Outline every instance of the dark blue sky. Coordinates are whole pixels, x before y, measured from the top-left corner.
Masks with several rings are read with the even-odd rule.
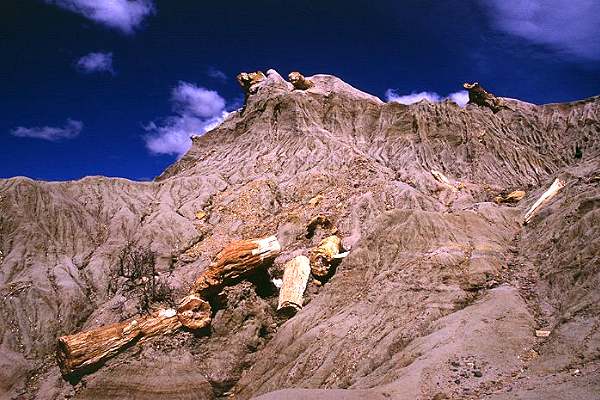
[[[153,178],[177,158],[175,154],[154,154],[148,149],[147,135],[160,136],[180,126],[204,126],[221,116],[222,109],[230,110],[239,105],[241,94],[234,77],[238,72],[274,68],[284,75],[295,69],[307,75],[330,73],[361,89],[385,99],[388,88],[400,95],[424,91],[435,92],[442,96],[461,90],[461,82],[477,80],[494,93],[536,103],[569,101],[600,94],[600,2],[555,0],[542,0],[436,1],[301,1],[231,1],[157,0],[115,1],[125,7],[116,11],[101,5],[106,0],[1,0],[0,13],[0,178],[21,175],[48,180],[76,179],[86,175],[104,175],[143,179]],[[198,111],[198,107],[209,105],[211,110]],[[105,55],[100,61],[91,52]]]

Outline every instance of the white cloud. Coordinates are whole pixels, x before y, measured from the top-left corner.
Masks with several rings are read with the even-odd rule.
[[[392,89],[388,89],[385,94],[387,101],[395,102],[408,105],[424,100],[431,102],[440,102],[440,97],[437,93],[433,92],[425,92],[427,91],[419,92],[412,92],[411,94],[403,95],[399,95],[396,91]]]
[[[195,85],[191,83],[180,81],[178,85],[172,90],[171,97],[175,111],[181,114],[188,114],[203,118],[208,118],[218,114],[225,108],[225,101],[216,91],[212,91]]]
[[[204,133],[220,124],[227,115],[225,108],[225,100],[216,92],[200,87],[188,82],[179,82],[178,86],[172,89],[171,100],[176,115],[166,118],[160,123],[151,122],[144,128],[150,133],[146,137],[146,146],[153,154],[173,154],[180,157],[191,147],[191,135],[199,135]]]
[[[114,75],[114,71],[112,63],[113,61],[113,57],[112,53],[108,53],[98,52],[96,53],[92,52],[82,57],[77,61],[76,66],[78,70],[85,73],[104,72],[108,72]]]
[[[408,105],[416,103],[423,100],[427,100],[429,102],[436,103],[448,99],[463,107],[468,103],[468,91],[462,91],[451,93],[448,96],[444,97],[435,92],[429,92],[425,91],[421,92],[415,92],[405,95],[401,95],[392,89],[388,89],[385,94],[387,102],[395,102]]]
[[[227,80],[227,75],[223,72],[213,67],[210,67],[207,72],[208,76],[214,79],[220,80],[223,81]]]
[[[461,107],[463,107],[467,104],[469,100],[469,96],[467,91],[466,90],[462,90],[462,91],[455,92],[448,95],[447,98],[454,102]]]
[[[77,13],[100,24],[119,30],[125,33],[132,33],[136,27],[140,25],[143,19],[154,12],[154,5],[152,0],[45,0],[46,2]]]
[[[521,37],[535,43],[549,46],[561,53],[572,55],[584,59],[600,60],[600,2],[596,0],[492,0],[481,2],[487,11],[494,25],[499,29],[516,36]]]
[[[22,127],[18,127],[12,130],[11,134],[18,137],[22,137],[35,138],[52,141],[56,141],[62,139],[71,139],[78,136],[83,128],[83,123],[80,121],[68,119],[66,124],[63,128],[57,127],[51,127],[47,126],[43,127],[34,127],[30,128]]]

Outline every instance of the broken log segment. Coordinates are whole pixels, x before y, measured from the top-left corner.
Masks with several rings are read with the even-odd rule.
[[[303,295],[307,285],[311,269],[309,259],[305,256],[300,255],[287,262],[284,267],[283,284],[280,290],[277,310],[281,312],[293,314],[303,308]]]
[[[557,177],[548,190],[542,194],[525,215],[524,220],[525,225],[529,223],[535,214],[555,196],[566,184],[564,181]]]
[[[299,90],[307,90],[313,87],[314,83],[310,80],[305,78],[302,74],[296,71],[292,72],[288,75],[289,82],[293,85],[294,89]]]
[[[118,353],[123,348],[136,342],[142,342],[156,336],[169,334],[180,328],[181,324],[174,309],[163,309],[148,316],[136,318],[83,332],[58,338],[57,361],[62,374],[67,377],[77,371],[93,367]]]
[[[430,171],[433,177],[439,182],[443,184],[449,188],[453,191],[457,191],[458,190],[450,181],[444,174],[439,171],[435,170]]]
[[[484,89],[478,82],[471,83],[465,82],[463,85],[464,88],[468,90],[469,100],[469,104],[475,104],[479,106],[486,107],[490,108],[494,113],[498,112],[504,105],[501,99],[497,97],[493,94]]]
[[[192,294],[182,299],[177,310],[177,316],[182,325],[187,328],[193,330],[200,330],[210,325],[211,319],[211,308],[209,303],[196,295]]]
[[[255,93],[257,89],[257,84],[265,80],[266,78],[265,74],[261,71],[254,72],[249,73],[243,72],[237,75],[236,79],[245,92],[246,96],[248,96]]]
[[[336,260],[335,256],[339,254],[342,248],[341,244],[341,240],[336,234],[323,239],[318,246],[310,251],[310,263],[311,271],[314,277],[320,280],[327,279],[330,275],[332,266]]]
[[[494,202],[498,204],[509,203],[516,203],[523,199],[525,197],[526,193],[526,192],[521,190],[517,190],[512,192],[507,195],[499,195],[495,197]]]
[[[263,239],[243,240],[234,242],[228,245],[218,254],[213,262],[204,273],[197,278],[193,286],[191,293],[196,294],[201,297],[207,299],[211,296],[219,293],[225,286],[237,283],[241,279],[255,273],[257,269],[264,265],[266,261],[274,259],[281,252],[281,247],[275,235]]]

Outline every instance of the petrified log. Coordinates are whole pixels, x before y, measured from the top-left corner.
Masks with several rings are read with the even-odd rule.
[[[477,81],[473,83],[464,83],[463,87],[468,90],[469,98],[469,103],[490,108],[495,114],[498,111],[504,106],[502,100],[498,98],[494,95],[483,88]]]
[[[540,210],[539,209],[549,202],[566,184],[566,183],[559,178],[556,178],[555,180],[548,190],[542,194],[525,215],[524,220],[524,224],[528,224],[536,213]]]
[[[216,256],[215,260],[204,273],[197,278],[194,284],[191,292],[206,299],[222,290],[224,286],[237,283],[240,279],[255,273],[256,269],[264,265],[265,261],[274,259],[281,252],[281,247],[276,237],[273,236],[262,239],[236,241],[228,245]]]
[[[182,325],[191,330],[199,330],[208,326],[211,321],[211,308],[209,303],[196,295],[192,294],[182,299],[177,310],[177,316]]]
[[[327,279],[330,275],[332,266],[336,260],[336,256],[341,252],[341,240],[336,234],[323,239],[318,246],[310,251],[310,261],[311,271],[314,277],[320,280]]]
[[[116,354],[127,345],[145,341],[156,336],[168,334],[180,328],[181,324],[174,309],[163,309],[148,316],[136,318],[72,335],[58,337],[57,361],[63,375],[68,376],[77,371],[95,366]]]
[[[453,191],[457,191],[458,190],[450,181],[444,174],[439,171],[435,170],[430,171],[433,177],[439,182],[443,184],[449,188]]]
[[[500,195],[496,196],[494,200],[497,204],[510,203],[516,203],[521,200],[525,197],[526,193],[525,191],[517,190],[512,192],[507,195]]]
[[[305,256],[298,256],[287,262],[284,267],[283,284],[280,290],[277,310],[283,312],[292,314],[300,310],[303,305],[303,295],[306,288],[311,269],[309,259]]]
[[[243,89],[246,95],[246,97],[250,95],[255,93],[257,88],[255,85],[261,82],[266,79],[265,74],[261,71],[254,72],[249,73],[243,72],[237,75],[237,80],[240,85]]]
[[[290,82],[294,87],[294,89],[301,90],[305,90],[309,89],[314,86],[314,84],[311,80],[307,79],[300,73],[296,71],[289,73],[288,78]]]

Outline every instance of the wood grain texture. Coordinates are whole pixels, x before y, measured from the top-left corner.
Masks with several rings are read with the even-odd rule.
[[[283,312],[287,312],[294,313],[303,308],[303,296],[306,288],[310,273],[310,262],[307,256],[297,256],[285,264],[284,268],[283,283],[279,293],[278,305],[277,310]]]

